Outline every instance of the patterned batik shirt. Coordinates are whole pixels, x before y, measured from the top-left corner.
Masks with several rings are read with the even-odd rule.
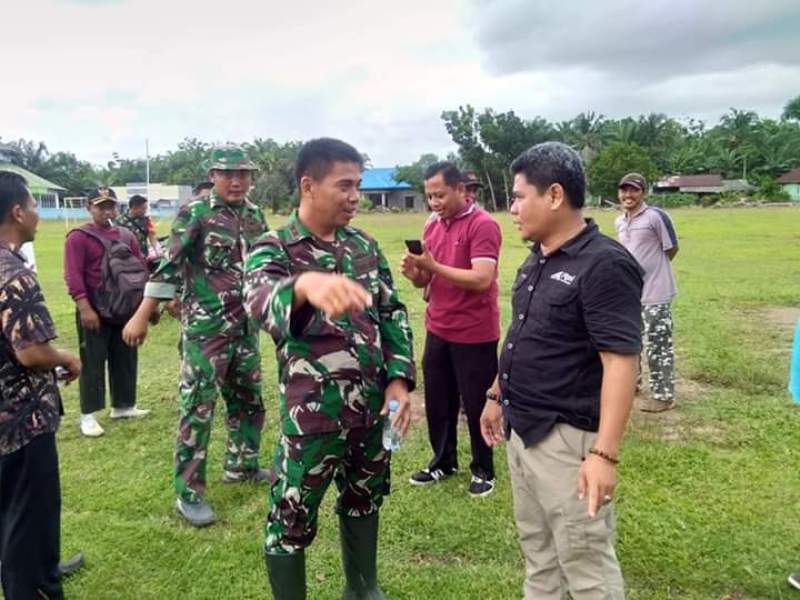
[[[406,380],[410,390],[414,388],[415,380],[411,330],[406,309],[398,297],[387,262],[376,241],[361,231],[350,226],[337,228],[334,242],[326,242],[314,237],[294,213],[285,227],[272,232],[253,247],[247,259],[246,278],[246,307],[249,313],[275,340],[279,373],[279,400],[282,432],[286,435],[299,435],[334,431],[375,424],[383,404],[385,384],[396,377]],[[344,275],[361,284],[373,297],[372,306],[361,313],[346,314],[334,320],[307,304],[293,311],[294,284],[298,276],[309,271]]]
[[[138,243],[143,256],[147,256],[149,247],[149,242],[148,235],[150,227],[149,216],[133,217],[127,212],[117,220],[116,224],[129,230],[134,236]]]
[[[17,352],[38,344],[46,343],[56,338],[55,328],[44,302],[44,298],[35,275],[25,264],[23,254],[0,241],[0,456],[8,455],[20,449],[39,435],[56,432],[63,410],[54,372],[30,369],[21,365],[16,356]]]

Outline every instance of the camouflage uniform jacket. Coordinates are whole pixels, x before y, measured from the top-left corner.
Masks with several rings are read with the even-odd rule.
[[[139,244],[143,256],[147,256],[149,245],[148,235],[149,225],[149,216],[133,217],[128,214],[124,214],[117,220],[116,224],[129,230],[134,236]]]
[[[23,255],[0,241],[0,456],[5,456],[19,450],[39,435],[56,431],[63,411],[60,395],[53,372],[28,369],[18,362],[15,352],[37,344],[47,343],[57,336],[49,313],[44,303],[44,298],[35,275],[25,264]]]
[[[282,432],[286,435],[299,435],[334,431],[375,424],[383,403],[386,382],[395,378],[406,379],[410,390],[414,388],[415,378],[411,332],[405,307],[399,300],[387,262],[375,241],[360,230],[348,226],[336,229],[335,242],[325,242],[315,238],[299,220],[295,212],[284,227],[272,232],[252,249],[247,261],[246,278],[246,305],[248,312],[274,338],[279,370],[279,399]],[[373,306],[361,313],[348,315],[332,320],[307,304],[297,310],[292,310],[295,281],[300,274],[311,271],[343,274],[363,285],[373,296]]]
[[[205,339],[220,335],[231,337],[257,332],[255,327],[249,327],[243,303],[244,257],[250,247],[267,233],[267,224],[261,210],[246,199],[241,205],[230,205],[212,193],[210,198],[194,200],[181,208],[173,224],[165,255],[145,288],[145,296],[168,300],[174,298],[180,287],[183,332],[190,338]]]

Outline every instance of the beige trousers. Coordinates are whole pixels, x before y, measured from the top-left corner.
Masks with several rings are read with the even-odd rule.
[[[506,448],[512,485],[515,516],[521,547],[526,563],[526,575],[523,587],[525,600],[561,600],[568,590],[574,600],[624,600],[623,579],[614,548],[615,519],[612,505],[602,506],[594,520],[587,515],[588,497],[579,502],[577,495],[577,476],[583,460],[597,435],[562,423],[556,425],[546,438],[526,450],[520,437],[514,431]]]

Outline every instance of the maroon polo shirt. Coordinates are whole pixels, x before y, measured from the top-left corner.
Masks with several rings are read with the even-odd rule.
[[[487,291],[477,292],[463,289],[434,274],[428,289],[428,303],[426,311],[426,330],[452,343],[484,343],[498,340],[500,336],[500,315],[498,303],[498,287],[495,269],[495,277]],[[450,219],[442,219],[434,214],[426,223],[423,236],[426,247],[437,262],[454,268],[471,269],[473,262],[484,260],[493,262],[496,268],[499,258],[502,236],[499,226],[493,218],[470,200],[464,210]]]
[[[65,281],[70,295],[74,301],[91,297],[92,293],[98,289],[101,283],[101,267],[104,249],[101,243],[79,229],[74,229],[68,235],[65,242],[64,263]],[[116,226],[106,229],[99,228],[90,222],[89,226],[102,237],[115,241],[120,241],[121,237],[120,227]],[[134,255],[143,260],[139,245],[135,237],[126,230],[129,247]]]

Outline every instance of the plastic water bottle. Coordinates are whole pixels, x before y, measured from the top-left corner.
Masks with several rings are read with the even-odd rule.
[[[798,320],[795,330],[790,366],[789,381],[788,389],[795,403],[800,404],[800,320]]]
[[[392,426],[392,422],[399,408],[399,403],[396,399],[391,399],[388,404],[389,412],[385,419],[382,442],[385,450],[390,451],[398,451],[401,445],[401,434],[399,430]]]

